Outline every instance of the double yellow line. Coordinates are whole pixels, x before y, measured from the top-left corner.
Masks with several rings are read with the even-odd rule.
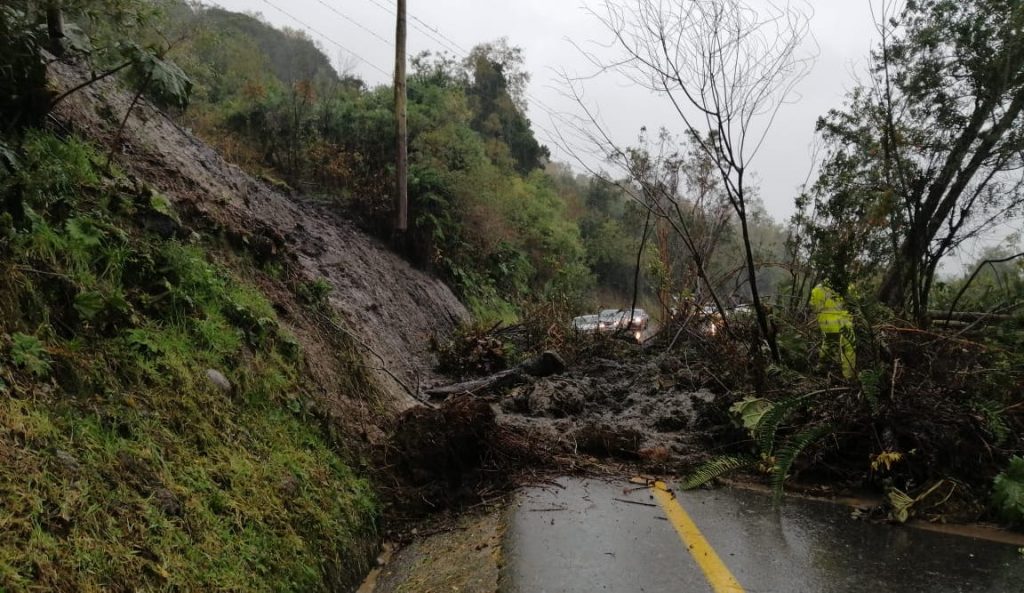
[[[656,481],[650,486],[654,496],[665,512],[668,520],[676,530],[682,542],[703,572],[715,593],[745,593],[743,588],[729,570],[688,514],[679,503],[673,491],[668,488],[664,482]]]

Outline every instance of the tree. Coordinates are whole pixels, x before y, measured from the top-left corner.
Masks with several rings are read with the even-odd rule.
[[[812,57],[799,54],[809,31],[809,14],[798,7],[769,5],[761,14],[740,0],[675,1],[641,0],[628,4],[606,0],[600,13],[593,13],[611,33],[620,55],[610,60],[586,53],[601,72],[617,72],[634,83],[669,99],[687,133],[696,140],[701,151],[714,163],[727,198],[739,221],[750,289],[762,338],[766,340],[775,360],[780,356],[757,285],[757,270],[748,226],[749,170],[781,105],[787,101],[795,84],[808,72]],[[568,79],[571,86],[580,80]]]
[[[832,111],[817,124],[830,150],[817,186],[824,222],[822,237],[836,231],[846,233],[846,247],[823,245],[824,249],[846,249],[848,253],[833,253],[834,268],[858,268],[864,277],[880,274],[879,299],[898,311],[910,311],[917,320],[925,321],[936,270],[942,258],[1002,220],[1019,212],[1024,204],[1024,118],[1024,4],[1019,0],[910,0],[903,6],[882,3],[880,30],[882,40],[873,54],[869,80],[854,90],[845,109]]]
[[[523,70],[522,49],[508,46],[507,40],[501,39],[496,42],[483,44],[475,47],[464,61],[470,80],[466,91],[475,113],[471,126],[489,141],[489,151],[494,161],[502,160],[500,152],[507,152],[515,169],[523,175],[542,166],[545,160],[550,156],[548,150],[536,140],[526,114],[525,94],[530,75]]]

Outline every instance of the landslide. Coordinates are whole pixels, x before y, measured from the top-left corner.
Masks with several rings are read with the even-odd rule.
[[[132,99],[106,79],[73,94],[59,105],[48,128],[27,133],[15,168],[0,178],[0,401],[0,590],[7,591],[311,591],[346,590],[366,572],[380,538],[382,506],[370,475],[371,449],[383,441],[398,411],[410,406],[409,392],[433,376],[427,338],[449,332],[467,313],[444,284],[419,272],[319,204],[280,191],[245,174],[142,100],[118,132]],[[86,72],[54,61],[49,78],[56,94],[85,81]]]
[[[116,144],[116,161],[123,169],[162,191],[199,231],[250,253],[257,261],[294,268],[315,299],[320,293],[365,347],[368,366],[390,395],[403,407],[412,404],[407,394],[419,384],[437,380],[429,344],[431,336],[446,336],[469,317],[465,309],[445,283],[413,268],[409,263],[357,229],[330,206],[250,176],[143,100],[133,109],[119,137],[117,128],[131,103],[132,95],[116,91],[114,81],[102,81],[84,88],[59,105],[56,114],[67,127],[107,147]],[[50,66],[58,92],[85,81],[87,72],[59,61]]]

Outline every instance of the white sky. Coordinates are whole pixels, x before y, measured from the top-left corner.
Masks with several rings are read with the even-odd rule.
[[[607,32],[599,22],[585,11],[584,5],[597,7],[600,0],[407,0],[410,19],[409,52],[444,49],[422,31],[432,28],[461,48],[469,49],[479,43],[507,37],[510,44],[524,49],[527,70],[532,74],[530,117],[535,122],[539,139],[550,147],[556,160],[570,160],[541,127],[551,131],[561,125],[532,101],[533,97],[558,112],[576,112],[573,102],[560,94],[557,71],[585,74],[592,69],[569,41],[607,40]],[[798,86],[794,104],[784,105],[763,148],[752,164],[767,210],[781,222],[793,212],[793,199],[812,166],[811,152],[816,118],[831,108],[841,106],[845,94],[852,86],[854,72],[862,71],[875,36],[869,0],[807,0],[815,11],[811,24],[820,54],[810,75]],[[351,64],[351,70],[372,85],[389,82],[393,64],[394,0],[218,0],[211,3],[235,11],[258,12],[273,25],[315,29],[309,33],[337,63]],[[606,76],[587,83],[588,101],[597,106],[618,143],[633,144],[642,125],[653,131],[663,125],[677,133],[683,128],[665,100]],[[356,52],[365,62],[353,58],[336,43]],[[277,6],[304,23],[306,27],[277,10]],[[384,41],[358,25],[378,34]]]

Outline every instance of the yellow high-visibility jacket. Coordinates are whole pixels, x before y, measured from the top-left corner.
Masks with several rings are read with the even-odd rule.
[[[810,305],[816,313],[820,330],[826,334],[840,333],[845,329],[852,327],[852,317],[845,307],[845,303],[842,297],[830,288],[820,283],[812,289],[810,301]]]

